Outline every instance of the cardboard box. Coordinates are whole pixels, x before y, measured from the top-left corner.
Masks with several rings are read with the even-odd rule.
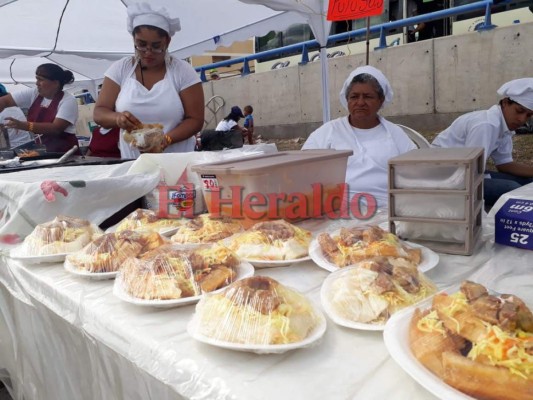
[[[328,213],[332,213],[341,208],[341,203],[345,198],[345,177],[348,157],[352,155],[352,151],[323,150],[306,150],[304,151],[288,151],[207,164],[195,165],[191,169],[199,175],[207,207],[210,213],[242,219],[245,226],[249,226],[261,220],[284,218],[289,221],[294,221],[321,216]]]
[[[526,249],[533,250],[533,200],[521,199],[515,199],[511,198],[506,201],[502,207],[498,211],[495,216],[495,242],[501,244]]]

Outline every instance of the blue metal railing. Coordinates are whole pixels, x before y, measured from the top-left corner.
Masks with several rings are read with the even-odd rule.
[[[389,30],[401,28],[421,23],[445,18],[463,14],[482,9],[485,9],[485,17],[484,24],[476,30],[489,30],[496,27],[491,22],[491,7],[493,4],[493,0],[483,0],[478,2],[437,11],[430,13],[376,25],[370,27],[370,33],[375,33],[379,32],[380,36],[379,45],[376,49],[387,48],[386,37]],[[302,57],[300,64],[306,64],[309,62],[308,49],[318,47],[319,43],[315,40],[311,40],[300,43],[286,46],[242,57],[205,65],[194,68],[200,73],[201,81],[207,82],[205,71],[208,70],[221,67],[226,67],[243,62],[242,76],[250,74],[249,61],[254,60],[260,60],[266,58],[280,56],[287,53],[301,52]],[[334,43],[345,40],[349,40],[359,36],[366,35],[367,28],[361,28],[356,30],[339,34],[333,35],[328,38],[328,45]]]

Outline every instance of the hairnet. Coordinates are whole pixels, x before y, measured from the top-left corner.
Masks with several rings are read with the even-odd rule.
[[[498,89],[497,93],[502,96],[507,97],[523,106],[524,107],[530,110],[533,110],[533,78],[520,78],[508,82],[504,84]]]
[[[339,94],[340,101],[344,108],[348,109],[346,97],[346,91],[352,81],[357,75],[364,74],[368,74],[373,76],[378,82],[383,90],[385,98],[384,105],[392,101],[393,95],[393,91],[390,85],[388,80],[382,72],[376,68],[371,66],[361,66],[352,71],[344,83],[342,88]]]
[[[128,13],[127,28],[129,33],[132,34],[134,29],[138,26],[145,25],[155,26],[167,32],[171,36],[181,29],[179,18],[170,18],[169,14],[165,8],[160,8],[157,10],[153,10],[149,4],[145,2],[140,3],[133,3],[128,8]]]

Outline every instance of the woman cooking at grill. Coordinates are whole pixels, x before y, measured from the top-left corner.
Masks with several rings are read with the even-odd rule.
[[[18,120],[14,118],[6,118],[6,127],[28,131],[38,135],[40,140],[46,147],[47,152],[66,152],[78,143],[75,133],[75,125],[78,118],[78,105],[75,98],[69,93],[63,91],[64,85],[74,82],[74,77],[72,71],[64,70],[56,64],[47,63],[39,66],[36,70],[36,88],[30,88],[12,93],[0,98],[0,112],[5,108],[15,106],[28,109],[27,121]]]
[[[122,131],[119,145],[122,158],[137,158],[140,154],[140,149],[125,142],[123,132],[135,130],[142,124],[163,124],[162,147],[165,153],[194,151],[195,143],[195,134],[201,130],[204,123],[204,97],[200,79],[194,69],[186,62],[171,56],[168,52],[171,36],[180,29],[179,19],[171,19],[165,9],[153,10],[147,2],[128,6],[128,30],[133,36],[135,56],[123,58],[112,65],[105,74],[104,82],[95,107],[94,116],[95,122],[105,128],[119,127]]]

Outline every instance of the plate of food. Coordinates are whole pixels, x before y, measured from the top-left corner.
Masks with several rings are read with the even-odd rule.
[[[259,222],[244,232],[235,234],[229,238],[224,240],[225,245],[234,251],[237,255],[253,264],[257,268],[277,267],[288,266],[293,264],[310,260],[308,253],[309,245],[312,238],[311,232],[298,227],[283,220],[274,220],[270,221]]]
[[[238,220],[225,216],[216,217],[209,214],[202,214],[192,219],[189,219],[179,227],[175,233],[171,238],[171,242],[181,245],[191,245],[192,248],[196,245],[211,244],[229,237],[243,230],[242,224]]]
[[[256,276],[239,281],[216,293],[208,294],[201,299],[196,306],[195,312],[187,328],[190,335],[195,339],[203,343],[231,350],[253,352],[260,354],[273,353],[282,353],[295,349],[309,347],[317,343],[325,333],[327,325],[324,315],[302,294],[291,288],[284,286],[270,277]]]
[[[24,240],[20,245],[10,251],[10,257],[16,259],[29,263],[52,263],[63,262],[66,256],[81,249],[93,239],[102,234],[100,229],[86,220],[67,216],[58,216],[51,221],[37,225],[34,229]]]
[[[189,323],[187,327],[188,333],[196,340],[200,342],[214,346],[231,350],[247,352],[253,352],[259,354],[280,354],[292,350],[309,347],[311,346],[320,340],[326,331],[327,325],[324,315],[319,315],[319,319],[317,324],[306,338],[299,342],[283,344],[262,345],[252,344],[241,344],[218,340],[201,334],[196,331],[193,323]]]
[[[32,264],[60,263],[65,261],[66,256],[71,253],[60,253],[36,256],[28,255],[24,254],[24,249],[20,246],[16,248],[13,248],[10,252],[10,258],[21,261],[25,263]]]
[[[86,270],[80,269],[73,265],[67,260],[65,260],[64,265],[65,270],[70,273],[79,277],[92,280],[104,280],[115,279],[116,275],[117,275],[118,271],[101,272],[93,272]]]
[[[157,232],[164,236],[170,237],[177,231],[179,227],[185,223],[186,219],[176,219],[162,218],[158,217],[156,212],[152,210],[138,208],[127,216],[118,224],[109,230],[119,232],[125,230],[149,230]]]
[[[376,258],[402,259],[417,267],[419,271],[426,272],[435,267],[439,261],[439,255],[426,247],[413,243],[400,240],[397,236],[384,230],[377,226],[361,226],[363,227],[343,228],[332,233],[322,232],[311,243],[309,249],[309,255],[318,266],[331,272],[357,263],[366,260]]]
[[[137,259],[131,258],[126,261],[115,281],[113,293],[122,300],[134,305],[165,308],[187,305],[197,302],[204,294],[217,291],[236,281],[253,276],[254,268],[250,263],[240,260],[228,249],[222,246],[214,246],[199,248],[195,250],[184,250],[174,245],[166,245],[142,256]]]
[[[65,262],[65,269],[70,272],[82,277],[92,277],[95,279],[111,279],[122,266],[128,258],[141,256],[168,243],[168,240],[163,237],[156,232],[139,230],[140,231],[123,230],[125,231],[107,233],[97,237],[80,250],[71,254],[67,255]]]
[[[276,260],[264,260],[244,258],[244,259],[252,264],[257,268],[265,268],[286,267],[295,264],[311,260],[310,256],[300,258],[296,259]]]
[[[340,269],[330,274],[324,281],[321,288],[321,302],[324,310],[330,319],[338,325],[353,329],[366,330],[383,330],[386,322],[392,315],[402,309],[417,303],[434,294],[437,290],[436,286],[418,270],[401,260],[389,260],[385,258],[378,260],[364,261],[352,266]]]
[[[460,400],[480,398],[498,400],[533,399],[533,357],[530,344],[533,340],[533,315],[524,302],[514,295],[491,295],[484,286],[466,280],[461,285],[437,294],[432,298],[399,312],[391,317],[385,326],[384,335],[385,344],[393,359],[414,379],[437,397],[448,400]]]

